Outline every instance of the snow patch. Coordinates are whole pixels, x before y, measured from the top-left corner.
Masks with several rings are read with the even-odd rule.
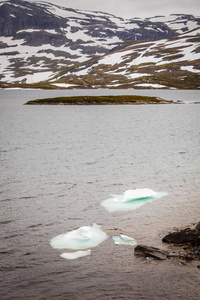
[[[48,29],[50,30],[46,29],[44,30],[36,29],[23,29],[25,30],[21,30],[17,31],[17,33],[28,32],[28,33],[39,32],[45,32],[53,34],[58,34],[55,30],[51,29],[53,30]]]
[[[142,73],[134,73],[127,75],[128,78],[133,79],[134,79],[145,76],[150,76],[150,74]]]
[[[68,19],[66,18],[82,19],[86,19],[86,20],[90,18],[86,16],[86,15],[82,13],[78,10],[67,10],[67,9],[55,6],[51,6],[48,8],[48,12],[49,10],[51,14],[52,13],[60,17],[64,18]]]
[[[163,72],[168,70],[166,69],[159,69],[161,70],[156,70],[157,73]]]
[[[64,88],[73,87],[71,86],[75,87],[75,85],[74,84],[60,83],[51,83],[54,85],[58,87]]]
[[[36,73],[26,75],[21,77],[17,77],[16,80],[16,81],[20,82],[24,81],[29,84],[31,83],[35,83],[47,80],[52,76],[55,74],[52,72],[46,71],[48,72],[34,72]]]
[[[184,71],[186,70],[187,71],[195,73],[199,73],[200,75],[200,70],[194,69],[194,66],[181,66],[181,68],[180,69]]]
[[[86,42],[88,41],[88,34],[87,34],[82,30],[78,30],[78,31],[73,33],[69,31],[67,33],[67,38],[72,40],[73,41],[82,40]]]
[[[141,84],[134,85],[137,86],[149,87],[156,88],[166,88],[166,86],[158,84],[145,83],[141,83]]]
[[[105,64],[112,65],[119,64],[126,58],[125,56],[130,54],[134,52],[132,50],[128,50],[126,51],[118,52],[108,55],[107,55],[103,58],[99,60],[99,64]]]

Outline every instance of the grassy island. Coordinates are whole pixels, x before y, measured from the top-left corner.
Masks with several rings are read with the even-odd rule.
[[[66,97],[62,97],[50,98],[31,100],[24,104],[29,105],[105,105],[136,104],[159,104],[174,103],[171,101],[167,101],[157,97],[138,96],[136,95],[121,95],[119,96],[84,96]]]

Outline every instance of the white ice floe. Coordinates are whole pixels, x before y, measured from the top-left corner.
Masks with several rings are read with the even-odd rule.
[[[131,201],[136,199],[140,199],[150,197],[154,197],[158,194],[157,193],[150,189],[146,188],[142,189],[128,190],[124,192],[123,197],[121,201],[122,202],[126,202]]]
[[[101,202],[101,204],[106,210],[110,212],[119,211],[124,211],[133,210],[139,208],[147,203],[158,199],[167,195],[167,193],[165,192],[155,192],[149,189],[138,189],[134,190],[128,190],[122,194],[120,195],[111,195],[111,198],[105,200]]]
[[[126,245],[135,246],[137,243],[134,238],[126,236],[126,235],[121,234],[120,236],[114,236],[112,237],[116,245]]]
[[[83,226],[75,230],[67,232],[67,233],[59,235],[51,239],[50,243],[53,248],[58,249],[72,249],[77,250],[86,249],[97,246],[105,240],[106,240],[108,236],[105,232],[100,229],[101,226],[98,225],[94,223],[93,225],[89,226]]]
[[[71,260],[76,259],[78,258],[87,256],[91,254],[91,250],[89,248],[88,250],[82,251],[81,250],[79,251],[67,253],[62,253],[60,256],[63,258]]]

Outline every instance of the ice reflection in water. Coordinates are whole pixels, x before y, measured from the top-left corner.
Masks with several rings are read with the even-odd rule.
[[[118,195],[111,195],[111,198],[105,200],[101,202],[101,204],[106,210],[110,212],[119,211],[124,211],[133,210],[139,208],[147,203],[161,198],[167,195],[167,193],[165,192],[155,192],[152,190],[146,188],[144,189],[128,190],[123,193],[124,194]]]

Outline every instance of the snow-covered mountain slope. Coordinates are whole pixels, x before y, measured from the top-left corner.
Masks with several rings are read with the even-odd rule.
[[[190,31],[199,27],[200,25],[200,17],[196,17],[196,19],[193,15],[177,14],[173,14],[167,17],[163,16],[159,16],[148,18],[149,21],[154,22],[162,22],[166,24],[169,28],[175,31],[179,34],[181,34],[187,31]]]
[[[134,40],[137,46],[139,41],[161,40],[171,38],[190,29],[198,28],[200,25],[200,19],[190,15],[173,15],[169,17],[157,17],[145,19],[135,18],[128,20],[109,14],[101,12],[86,11],[62,7],[45,2],[32,2],[20,0],[12,0],[0,2],[0,85],[5,86],[8,84],[29,84],[52,80],[53,77],[62,78],[61,74],[76,73],[76,77],[85,75],[87,68],[79,69],[79,66],[91,60],[90,64],[96,59],[120,47],[124,47],[124,41],[128,44]],[[106,56],[103,63],[107,60],[110,56]]]
[[[169,39],[145,42],[135,42],[129,45],[119,49],[93,61],[92,63],[82,64],[79,68],[71,69],[67,73],[59,75],[53,80],[55,84],[67,82],[71,84],[75,83],[83,87],[89,87],[98,88],[102,87],[117,88],[140,88],[144,87],[151,88],[200,88],[200,30],[199,28]]]

